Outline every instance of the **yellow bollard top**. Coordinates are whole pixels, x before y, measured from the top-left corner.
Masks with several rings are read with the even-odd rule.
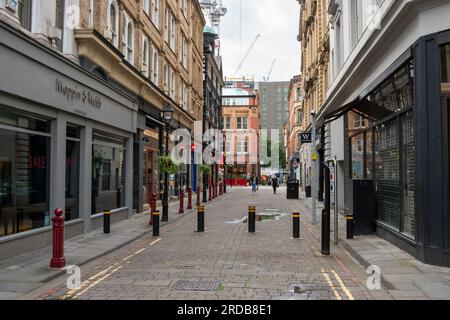
[[[105,215],[111,215],[111,210],[104,210],[103,213]]]

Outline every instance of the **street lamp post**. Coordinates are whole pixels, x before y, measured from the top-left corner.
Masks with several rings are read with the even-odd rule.
[[[166,104],[163,108],[162,114],[162,118],[165,124],[166,124],[165,151],[165,157],[169,156],[169,132],[171,117],[172,119],[173,108],[170,104]],[[163,213],[161,221],[163,221],[167,222],[168,220],[168,207],[169,203],[168,198],[168,173],[169,172],[165,171],[164,176],[164,182],[163,205]]]
[[[317,165],[316,142],[316,124],[317,126],[316,119],[316,115],[314,111],[311,112],[312,120],[312,148],[311,152],[312,158],[312,171],[311,175],[312,181],[312,224],[315,225],[317,224],[316,211],[317,185],[317,181],[316,177],[317,173]]]

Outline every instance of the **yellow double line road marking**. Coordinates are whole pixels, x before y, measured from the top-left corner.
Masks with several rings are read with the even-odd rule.
[[[341,278],[335,270],[331,270],[331,272],[338,283],[341,289],[345,294],[348,298],[350,300],[355,300],[349,289],[346,286]],[[330,276],[323,268],[322,270],[322,274],[324,277],[327,283],[331,289],[337,300],[342,300],[342,296],[339,293],[336,287],[332,281]]]

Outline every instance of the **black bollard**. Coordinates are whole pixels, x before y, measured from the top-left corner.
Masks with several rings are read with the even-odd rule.
[[[110,222],[111,212],[110,210],[104,210],[103,215],[103,227],[105,235],[110,233],[110,226],[111,220]]]
[[[346,217],[347,235],[347,239],[353,239],[354,229],[354,219],[353,215],[347,215]]]
[[[197,206],[197,210],[198,222],[197,232],[204,232],[204,212],[205,209],[204,206]]]
[[[254,206],[249,206],[248,209],[248,232],[251,233],[255,233],[256,212],[256,207]]]
[[[293,216],[293,238],[296,239],[300,238],[300,213],[296,212],[298,213],[293,213],[292,218]]]
[[[156,210],[152,213],[153,217],[153,235],[154,237],[158,237],[159,236],[160,218],[160,212],[157,210]]]
[[[324,168],[325,195],[325,201],[324,205],[325,207],[322,211],[322,252],[321,250],[322,255],[330,255],[330,171],[329,167],[325,165]]]

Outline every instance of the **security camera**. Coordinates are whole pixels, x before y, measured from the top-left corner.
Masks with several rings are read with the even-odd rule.
[[[311,112],[311,116],[314,116],[315,115],[315,111],[313,109]]]

